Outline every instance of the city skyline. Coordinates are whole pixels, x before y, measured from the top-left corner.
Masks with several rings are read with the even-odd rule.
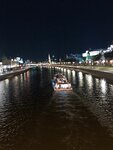
[[[94,49],[99,48],[107,48],[111,43],[113,39],[113,21],[112,17],[113,3],[110,1],[106,1],[96,0],[92,2],[88,0],[84,1],[62,0],[53,0],[55,1],[50,0],[46,1],[44,0],[40,1],[30,0],[29,1],[23,0],[16,1],[12,0],[10,2],[7,0],[1,2],[0,9],[0,17],[1,21],[0,26],[0,55],[7,55],[11,57],[18,56],[25,58],[23,59],[40,60],[45,60],[49,54],[54,55],[58,58],[70,53],[84,53],[87,49],[92,48]]]

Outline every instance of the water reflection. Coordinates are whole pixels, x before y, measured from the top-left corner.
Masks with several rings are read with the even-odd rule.
[[[81,72],[78,73],[79,83],[80,87],[84,86],[83,85],[83,73]]]
[[[109,90],[108,90],[110,95],[112,96],[113,86],[113,85],[109,85]]]
[[[100,84],[101,90],[103,95],[106,95],[107,89],[107,84],[105,80],[106,79],[101,79]]]
[[[13,82],[14,86],[13,91],[14,89],[14,94],[17,98],[19,96],[20,84],[19,80],[19,76],[15,76]]]
[[[75,84],[76,82],[76,74],[74,70],[72,72],[72,83]]]
[[[110,107],[113,106],[113,102],[110,100],[113,99],[113,89],[112,89],[109,88],[112,86],[108,83],[107,83],[105,79],[97,79],[90,75],[85,74],[84,79],[83,77],[82,84],[83,85],[84,85],[81,90],[78,90],[80,93],[86,97],[86,100],[84,102],[97,117],[99,120],[102,126],[106,126],[111,132],[112,136],[113,134],[113,112]],[[80,89],[81,85],[81,84],[78,84],[77,87],[77,89]],[[112,90],[112,96],[111,93],[110,95],[111,91]],[[79,81],[81,79],[80,77]]]
[[[67,78],[70,82],[71,80],[71,70],[67,69]]]
[[[8,87],[9,83],[9,79],[5,79],[7,80],[4,80],[7,87]]]
[[[108,133],[110,130],[110,133],[113,137],[113,99],[113,85],[109,84],[105,79],[102,79],[96,78],[88,74],[85,74],[79,71],[77,73],[76,71],[76,76],[73,75],[73,71],[72,74],[72,79],[71,82],[76,81],[75,84],[74,88],[73,86],[74,91],[80,95],[81,95],[83,102],[95,115],[98,119],[102,126],[106,126],[108,130]],[[68,78],[70,77],[70,73],[69,69],[66,69],[68,73],[66,74],[65,74]],[[75,78],[74,80],[73,78],[74,76]]]
[[[65,74],[66,70],[64,67],[64,72]]]
[[[92,90],[93,86],[93,79],[91,75],[87,75],[87,73],[85,76],[87,85],[90,90]]]
[[[2,80],[0,83],[0,109],[3,105],[5,100],[5,95],[7,91],[7,84],[5,84]],[[6,89],[6,90],[5,91],[5,89]]]

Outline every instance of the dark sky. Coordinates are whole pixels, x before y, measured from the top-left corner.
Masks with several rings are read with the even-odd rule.
[[[46,60],[48,53],[53,54],[58,57],[64,56],[70,53],[81,53],[90,48],[94,49],[97,48],[106,48],[110,45],[113,40],[113,2],[108,0],[78,0],[80,1],[74,0],[2,0],[0,3],[0,55],[6,55],[12,57],[16,56],[20,56],[26,59],[39,60]]]

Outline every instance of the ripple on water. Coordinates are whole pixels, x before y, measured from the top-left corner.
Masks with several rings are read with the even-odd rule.
[[[113,138],[109,136],[106,126],[112,129],[111,123],[112,121],[112,96],[111,87],[107,86],[108,90],[107,94],[108,99],[103,99],[103,94],[106,95],[105,92],[106,87],[102,92],[100,85],[101,82],[90,77],[88,81],[84,79],[89,77],[81,74],[80,73],[80,77],[76,78],[77,73],[73,73],[73,79],[75,92],[60,92],[56,93],[52,92],[50,85],[46,82],[50,80],[52,75],[56,70],[47,69],[37,69],[30,72],[9,80],[8,82],[4,81],[3,80],[2,85],[0,81],[1,92],[0,103],[0,149],[3,150],[43,150],[47,149],[52,150],[101,150],[112,150],[113,146],[112,142]],[[71,73],[72,72],[68,71],[68,76],[71,82]],[[80,94],[79,97],[76,93],[78,90]],[[106,85],[106,82],[102,81],[102,84]],[[74,78],[78,83],[76,86],[76,82],[75,83]],[[82,79],[81,83],[78,82]],[[83,83],[87,81],[87,84]],[[89,86],[85,86],[89,83]],[[79,84],[81,89],[79,90]],[[45,74],[47,78],[46,81]],[[99,92],[101,95],[99,96]]]

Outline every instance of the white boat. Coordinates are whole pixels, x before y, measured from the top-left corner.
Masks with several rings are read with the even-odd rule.
[[[72,90],[72,88],[71,83],[68,82],[66,78],[63,74],[57,74],[53,77],[55,78],[52,80],[52,85],[54,90],[57,91],[63,91]]]

